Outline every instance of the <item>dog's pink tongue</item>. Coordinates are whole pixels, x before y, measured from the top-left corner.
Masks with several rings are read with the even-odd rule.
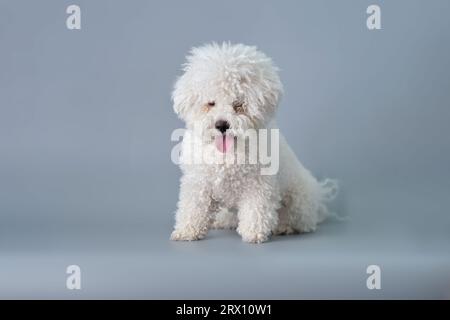
[[[234,145],[234,139],[232,136],[224,135],[220,135],[215,137],[215,144],[217,148],[220,152],[225,153],[232,149]]]

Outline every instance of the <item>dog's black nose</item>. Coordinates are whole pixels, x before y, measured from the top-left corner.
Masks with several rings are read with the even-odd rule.
[[[223,120],[218,120],[215,124],[215,128],[221,132],[222,134],[226,132],[230,127],[229,123],[227,121]]]

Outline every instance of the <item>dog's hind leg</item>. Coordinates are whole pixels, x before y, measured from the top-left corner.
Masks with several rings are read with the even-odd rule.
[[[289,199],[287,208],[287,212],[291,227],[298,232],[311,232],[316,230],[318,224],[330,216],[327,207],[327,202],[331,201],[335,196],[337,192],[337,185],[335,181],[327,179],[322,182],[317,181],[309,172],[300,179],[299,183],[292,187],[288,193]]]
[[[318,204],[314,196],[307,190],[299,188],[295,188],[294,190],[291,190],[289,204],[286,210],[291,228],[297,232],[303,233],[304,232],[312,232],[316,230],[317,225],[319,222]]]
[[[289,199],[284,199],[281,203],[281,208],[278,209],[278,223],[276,227],[272,232],[273,235],[285,235],[297,233],[296,231],[291,225],[289,213],[289,205],[290,207]]]

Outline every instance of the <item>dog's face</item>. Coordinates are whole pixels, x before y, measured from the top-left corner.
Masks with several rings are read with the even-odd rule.
[[[184,73],[177,81],[172,95],[175,112],[185,121],[188,128],[192,129],[200,127],[202,131],[215,132],[217,148],[225,153],[233,138],[246,134],[246,130],[264,128],[274,115],[282,92],[282,85],[278,76],[277,69],[269,58],[254,47],[226,44],[221,45],[213,44],[193,49],[184,66]]]

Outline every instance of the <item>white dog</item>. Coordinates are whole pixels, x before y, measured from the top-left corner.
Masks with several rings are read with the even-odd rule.
[[[326,205],[338,192],[335,182],[327,179],[321,183],[300,163],[283,137],[279,134],[279,141],[270,142],[279,147],[279,170],[274,174],[261,174],[262,163],[236,163],[236,158],[243,154],[248,161],[250,146],[244,142],[244,149],[235,148],[239,141],[248,141],[246,130],[277,129],[274,117],[283,90],[278,74],[278,70],[267,56],[253,47],[240,44],[234,45],[225,43],[221,45],[214,44],[192,49],[184,68],[184,73],[177,81],[172,95],[175,111],[186,124],[186,131],[181,148],[181,168],[183,172],[175,227],[171,236],[171,240],[196,240],[204,238],[209,228],[235,228],[244,241],[254,243],[266,242],[271,235],[314,231],[319,223],[329,215]],[[192,162],[192,157],[201,154],[209,158],[209,162]],[[204,133],[213,130],[214,137]],[[257,150],[262,147],[258,143]]]

